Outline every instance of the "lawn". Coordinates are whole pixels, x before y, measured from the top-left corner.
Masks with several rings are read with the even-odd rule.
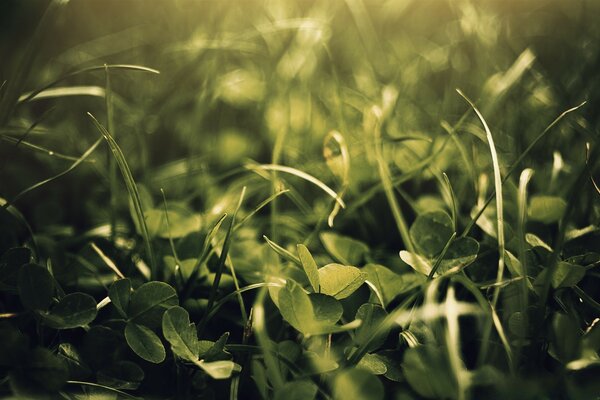
[[[6,0],[0,3],[0,397],[10,399],[272,399],[276,400],[559,399],[600,400],[600,23],[600,2],[593,0],[87,0]]]

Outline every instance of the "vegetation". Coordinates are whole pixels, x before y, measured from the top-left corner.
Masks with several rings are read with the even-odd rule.
[[[125,399],[133,398],[212,399],[600,399],[600,245],[600,159],[598,155],[600,124],[600,30],[598,1],[341,0],[153,1],[92,0],[88,1],[11,0],[0,3],[0,391],[4,398]]]

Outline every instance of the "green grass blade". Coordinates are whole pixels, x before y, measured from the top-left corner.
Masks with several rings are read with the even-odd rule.
[[[414,245],[410,236],[407,224],[394,192],[394,186],[388,166],[387,161],[384,159],[382,149],[381,128],[383,112],[378,106],[373,106],[370,111],[375,118],[375,122],[372,134],[374,135],[373,139],[374,153],[377,164],[379,176],[381,183],[398,230],[405,246],[408,251],[414,252]]]
[[[448,194],[450,198],[451,204],[451,209],[453,225],[455,232],[456,232],[458,228],[458,224],[457,220],[458,216],[458,208],[455,194],[449,179],[446,173],[442,173]]]
[[[13,198],[12,201],[6,203],[2,206],[5,208],[14,203],[24,196],[26,194],[69,173],[76,168],[88,157],[89,157],[102,141],[103,140],[99,139],[82,154],[69,168],[62,172],[47,179],[37,183],[29,187],[22,191]]]
[[[227,216],[226,212],[220,217],[207,234],[204,241],[202,249],[198,257],[191,274],[185,284],[181,294],[182,301],[188,298],[191,294],[194,288],[194,285],[199,274],[201,265],[208,260],[212,253],[210,247],[213,240]]]
[[[230,246],[233,230],[233,228],[237,214],[243,202],[246,190],[245,185],[242,189],[238,203],[235,209],[230,222],[216,268],[215,275],[211,288],[208,300],[205,317],[201,321],[198,328],[198,335],[201,336],[206,325],[206,317],[213,306],[216,299],[218,289]]]
[[[161,72],[155,69],[139,65],[121,64],[105,64],[98,66],[93,66],[73,71],[66,74],[45,85],[42,87],[31,92],[25,97],[19,100],[18,104],[27,103],[41,93],[47,90],[61,82],[75,76],[85,73],[109,69],[128,70],[145,72],[157,74]]]
[[[262,164],[260,165],[246,165],[246,169],[259,169],[282,172],[294,175],[307,181],[313,184],[318,187],[330,196],[343,208],[347,207],[344,202],[338,194],[332,189],[324,183],[315,177],[309,174],[294,168],[280,165],[272,164]]]
[[[497,235],[499,258],[496,282],[501,282],[504,271],[505,236],[504,233],[503,199],[502,186],[503,181],[501,175],[499,162],[493,138],[490,130],[484,118],[473,102],[461,91],[457,89],[459,94],[472,108],[481,122],[485,130],[491,155],[494,175],[494,180],[497,215]],[[500,286],[496,286],[494,290],[492,301],[492,308],[495,308],[499,297]]]
[[[267,243],[274,251],[285,259],[291,262],[296,264],[297,266],[302,267],[302,264],[299,258],[295,255],[286,249],[274,242],[270,240],[267,236],[263,235],[264,239]]]
[[[130,198],[132,202],[137,220],[144,242],[147,255],[150,261],[151,280],[158,280],[158,272],[155,257],[153,252],[152,245],[145,219],[140,197],[138,189],[124,155],[117,143],[103,125],[99,123],[97,119],[90,113],[87,113],[96,127],[100,132],[110,148],[119,168],[127,189]]]
[[[586,104],[585,101],[577,106],[567,109],[551,122],[529,145],[521,154],[518,158],[510,167],[507,171],[503,179],[503,184],[511,176],[521,163],[541,139],[568,114],[577,110]],[[485,202],[478,211],[477,213],[471,220],[463,232],[461,236],[467,236],[471,230],[475,225],[477,221],[494,198],[495,194],[495,189],[489,196]]]

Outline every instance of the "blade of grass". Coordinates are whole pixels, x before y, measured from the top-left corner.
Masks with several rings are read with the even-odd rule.
[[[182,301],[188,298],[191,294],[194,288],[194,285],[197,279],[200,272],[200,268],[203,263],[207,261],[212,253],[209,249],[213,239],[219,230],[223,222],[227,216],[226,212],[225,214],[220,217],[207,234],[204,241],[203,247],[199,255],[190,275],[183,288],[181,297]]]
[[[503,181],[501,175],[499,162],[493,138],[490,130],[485,120],[473,102],[461,91],[457,89],[458,94],[470,105],[483,125],[486,135],[491,155],[494,175],[494,182],[496,203],[497,221],[497,235],[499,258],[496,282],[501,282],[504,271],[504,262],[505,242],[504,229],[503,200],[502,185]],[[495,308],[497,303],[500,289],[497,286],[493,292],[492,307]]]
[[[91,245],[92,248],[104,262],[119,278],[124,279],[126,279],[124,275],[119,269],[116,265],[96,244],[92,242]]]
[[[397,227],[406,249],[412,253],[415,252],[413,243],[409,233],[408,227],[394,192],[394,185],[392,181],[390,172],[386,161],[383,156],[381,137],[381,128],[383,112],[379,107],[375,106],[371,108],[371,113],[375,116],[376,120],[373,133],[374,139],[374,152],[378,168],[379,177],[381,182],[390,208]]]
[[[450,246],[453,242],[457,235],[457,234],[455,231],[447,242],[439,255],[436,260],[427,278],[429,280],[433,279],[433,278],[439,267]]]
[[[89,111],[88,115],[107,143],[110,148],[119,168],[134,208],[138,224],[144,241],[146,252],[150,262],[150,279],[155,280],[159,279],[157,265],[153,251],[150,237],[146,223],[144,214],[138,189],[124,155],[121,149],[111,135],[106,129]]]
[[[60,77],[38,89],[33,91],[26,97],[19,100],[19,104],[27,103],[39,94],[67,79],[84,73],[110,69],[128,70],[146,72],[157,74],[161,72],[155,69],[138,65],[120,64],[104,64],[104,65],[88,67],[70,72]]]
[[[507,179],[511,176],[521,163],[541,139],[568,114],[577,110],[586,104],[585,100],[579,105],[566,110],[562,113],[549,124],[529,145],[521,154],[518,158],[510,167],[507,171],[503,179],[502,183],[505,183]],[[461,235],[463,237],[467,236],[487,207],[495,197],[495,190],[493,190],[485,202],[480,208],[475,216],[471,220]]]
[[[165,220],[167,227],[168,235],[168,239],[172,254],[174,258],[175,262],[175,272],[180,279],[182,285],[185,280],[182,273],[181,268],[181,262],[178,256],[174,243],[171,233],[170,222],[168,211],[168,207],[165,193],[162,187],[160,190],[162,195],[165,215]]]
[[[270,240],[267,236],[263,235],[263,237],[267,243],[274,251],[285,259],[293,263],[294,263],[300,267],[302,267],[302,264],[299,258],[295,255],[276,243]]]
[[[458,210],[456,198],[455,194],[447,174],[444,172],[442,173],[448,194],[450,198],[451,203],[451,207],[453,226],[454,231],[457,232],[458,226],[458,220],[457,222],[458,214]]]
[[[99,139],[91,146],[67,169],[58,174],[51,177],[47,179],[37,183],[25,189],[18,194],[10,201],[5,203],[2,207],[6,208],[16,202],[26,194],[36,189],[61,177],[67,174],[76,168],[88,157],[89,157],[102,141],[103,140]]]
[[[505,263],[504,257],[505,251],[504,221],[503,210],[503,204],[502,181],[498,157],[491,132],[484,118],[473,102],[461,91],[457,89],[458,94],[467,102],[474,111],[482,124],[486,133],[486,136],[491,154],[494,176],[495,195],[496,201],[497,225],[498,259],[498,265],[496,279],[496,283],[501,282],[504,273]],[[486,344],[489,340],[491,334],[492,324],[485,325],[483,337],[484,349],[481,359],[485,359],[488,348]],[[494,287],[491,304],[492,311],[496,309],[501,287],[499,285]],[[497,322],[493,317],[492,323],[499,323],[499,319]]]
[[[117,197],[118,184],[117,183],[117,168],[114,157],[112,156],[110,146],[108,146],[106,153],[108,175],[110,196],[109,203],[109,217],[111,241],[114,243],[116,238],[116,219]],[[114,140],[116,133],[114,125],[114,105],[112,99],[112,94],[109,69],[105,63],[104,67],[105,71],[105,103],[107,118],[107,129],[112,135]]]
[[[56,15],[60,7],[67,3],[61,0],[54,0],[50,2],[38,23],[32,36],[27,45],[14,75],[8,81],[0,99],[0,128],[6,125],[16,109],[18,102],[19,96],[31,71],[38,53],[36,47],[41,44],[48,29],[49,25],[56,21]]]
[[[285,166],[272,164],[263,164],[259,165],[246,165],[246,169],[261,169],[273,171],[277,171],[286,173],[294,175],[307,181],[317,186],[318,187],[330,196],[335,199],[338,204],[343,208],[346,206],[344,202],[336,192],[324,183],[318,179],[311,175],[297,169]]]
[[[529,168],[523,170],[519,178],[518,197],[518,219],[517,232],[519,259],[521,266],[521,276],[522,280],[520,284],[519,307],[523,319],[524,327],[527,327],[529,323],[528,312],[528,275],[527,271],[526,242],[525,238],[526,230],[527,206],[527,186],[533,175],[534,171]],[[522,342],[518,341],[518,354],[520,357]]]
[[[209,296],[205,315],[199,323],[198,334],[201,337],[207,322],[206,317],[213,306],[216,299],[218,289],[230,246],[233,228],[237,214],[243,202],[246,190],[245,185],[242,189],[238,203],[235,209],[230,222],[216,268],[215,275]]]

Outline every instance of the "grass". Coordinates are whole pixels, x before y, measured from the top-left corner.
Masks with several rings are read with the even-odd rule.
[[[569,4],[556,2],[352,1],[199,2],[191,0],[163,0],[150,9],[132,1],[8,2],[0,6],[0,18],[23,21],[19,26],[0,21],[0,73],[0,398],[335,399],[598,399],[600,293],[598,282],[600,224],[598,132],[600,30],[592,19],[599,7],[592,0]]]

